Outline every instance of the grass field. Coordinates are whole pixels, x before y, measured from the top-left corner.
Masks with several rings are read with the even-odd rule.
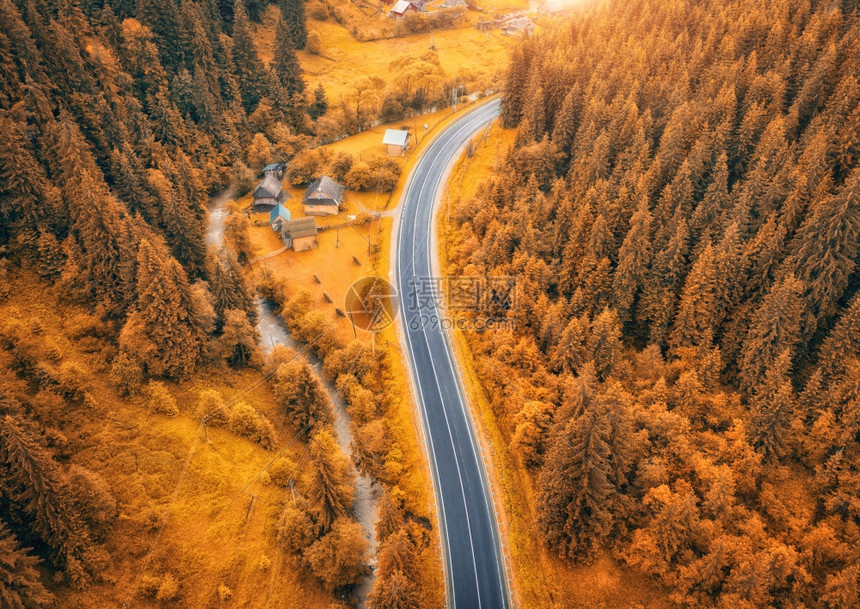
[[[362,42],[332,17],[321,21],[308,16],[307,29],[318,33],[322,41],[320,55],[315,55],[305,51],[297,51],[309,91],[322,82],[331,103],[336,103],[351,90],[352,83],[364,76],[379,76],[388,84],[396,78],[389,67],[392,61],[406,55],[421,55],[434,47],[446,76],[455,79],[469,87],[481,83],[490,84],[502,74],[507,62],[508,53],[516,39],[502,35],[499,30],[480,32],[473,23],[487,15],[468,10],[466,19],[458,28],[415,35]],[[256,31],[260,55],[266,63],[271,60],[277,11],[276,6],[270,6]],[[485,3],[485,10],[525,10],[529,3],[515,0],[498,1]]]
[[[177,599],[170,606],[206,607],[219,605],[219,587],[224,586],[231,591],[231,606],[303,608],[329,608],[332,597],[278,550],[273,533],[285,499],[284,489],[272,484],[265,475],[237,496],[275,454],[222,428],[200,428],[199,390],[216,389],[228,402],[238,397],[266,415],[275,427],[278,447],[285,446],[297,431],[283,424],[284,416],[258,371],[234,371],[225,367],[201,370],[190,382],[166,383],[181,412],[173,418],[152,412],[142,399],[121,399],[109,381],[103,353],[83,349],[84,342],[72,339],[81,320],[89,317],[83,309],[58,303],[56,293],[34,276],[24,275],[13,279],[12,296],[0,306],[0,330],[7,332],[15,326],[39,333],[35,356],[48,361],[60,354],[59,364],[76,367],[78,381],[93,396],[84,409],[40,407],[38,417],[63,431],[74,454],[72,461],[101,475],[116,499],[119,512],[104,541],[115,562],[108,579],[84,591],[57,588],[57,606],[91,608],[110,606],[167,606],[143,596],[142,589],[159,587],[169,575],[178,581]],[[297,440],[280,457],[297,462],[306,445]]]

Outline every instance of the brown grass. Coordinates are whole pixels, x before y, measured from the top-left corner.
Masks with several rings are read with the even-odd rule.
[[[193,607],[217,606],[217,589],[223,584],[232,589],[233,606],[264,607],[267,596],[272,607],[328,607],[332,598],[313,579],[305,576],[290,560],[282,559],[275,544],[274,527],[283,505],[284,492],[263,477],[230,505],[230,500],[275,456],[254,443],[217,428],[199,429],[198,390],[218,389],[227,401],[238,396],[266,415],[276,427],[278,445],[283,447],[296,431],[284,425],[278,405],[257,371],[234,371],[223,367],[199,371],[191,381],[166,384],[179,405],[180,415],[171,418],[150,412],[141,399],[121,399],[107,379],[103,355],[84,351],[80,342],[69,339],[75,316],[87,314],[83,309],[58,303],[54,292],[30,273],[13,278],[12,298],[0,305],[2,325],[38,322],[44,333],[40,344],[56,346],[62,353],[62,362],[72,362],[84,371],[81,380],[95,399],[88,408],[39,413],[66,434],[75,450],[71,460],[103,476],[117,500],[120,514],[108,533],[106,545],[114,561],[104,581],[84,591],[57,589],[59,607],[121,606],[141,581],[171,574],[179,580],[179,598],[173,605]],[[284,454],[296,460],[304,449],[303,442],[295,442]],[[130,606],[157,606],[157,602],[133,595]],[[260,565],[263,555],[272,563],[266,570]],[[249,513],[252,494],[257,496]],[[187,475],[181,475],[187,461]]]

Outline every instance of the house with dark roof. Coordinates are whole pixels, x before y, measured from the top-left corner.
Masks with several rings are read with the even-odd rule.
[[[253,205],[255,208],[264,207],[273,207],[284,203],[292,197],[283,187],[279,179],[272,173],[267,173],[264,178],[253,191]]]
[[[262,172],[263,176],[270,174],[274,175],[278,180],[282,179],[284,172],[286,168],[286,163],[282,162],[280,163],[273,163],[269,164],[264,167]]]
[[[286,246],[298,252],[312,249],[318,246],[317,237],[317,228],[315,218],[311,217],[283,221],[281,225],[281,231],[283,240]]]
[[[281,229],[283,222],[291,220],[291,213],[284,205],[280,203],[272,209],[269,216],[269,223],[274,231],[279,232]]]
[[[343,194],[345,187],[339,184],[327,176],[324,176],[314,181],[309,185],[302,201],[304,213],[309,216],[321,216],[337,214],[343,201]]]
[[[386,148],[388,154],[392,156],[402,156],[409,146],[410,140],[410,135],[409,131],[405,130],[386,129],[383,139],[383,144]]]

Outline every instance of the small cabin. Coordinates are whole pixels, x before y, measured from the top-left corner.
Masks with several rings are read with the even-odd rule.
[[[308,216],[321,216],[337,214],[343,201],[344,186],[339,184],[327,176],[324,176],[312,182],[308,187],[302,201],[304,213]]]
[[[286,246],[291,248],[297,252],[313,249],[318,246],[317,235],[317,229],[315,217],[293,219],[281,222],[281,231],[283,240]]]
[[[414,12],[423,12],[425,3],[424,0],[418,0],[414,1],[406,0],[398,0],[389,12],[388,16],[395,19],[402,19],[406,14]]]
[[[272,228],[276,232],[280,232],[282,228],[283,223],[291,219],[291,213],[284,205],[279,203],[278,205],[271,210],[269,217],[269,222]]]
[[[410,131],[404,130],[386,129],[383,139],[383,143],[389,156],[402,156],[409,147],[410,139]]]
[[[272,163],[267,165],[263,168],[262,175],[265,176],[271,174],[275,176],[280,181],[283,177],[284,173],[286,169],[286,163],[280,162],[282,163]]]
[[[253,191],[253,206],[256,208],[271,208],[284,203],[289,199],[292,198],[283,186],[280,180],[272,173],[267,173],[264,178]]]

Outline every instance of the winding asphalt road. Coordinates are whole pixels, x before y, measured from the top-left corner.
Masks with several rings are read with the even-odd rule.
[[[498,529],[489,493],[486,474],[446,333],[436,320],[441,318],[435,297],[427,294],[428,279],[434,276],[432,231],[434,209],[440,198],[447,175],[468,140],[498,115],[500,103],[496,100],[480,106],[454,122],[437,137],[422,155],[411,174],[405,190],[397,240],[395,275],[400,299],[400,318],[428,445],[439,512],[446,571],[449,606],[453,609],[506,609],[509,605],[509,594],[500,546]]]

